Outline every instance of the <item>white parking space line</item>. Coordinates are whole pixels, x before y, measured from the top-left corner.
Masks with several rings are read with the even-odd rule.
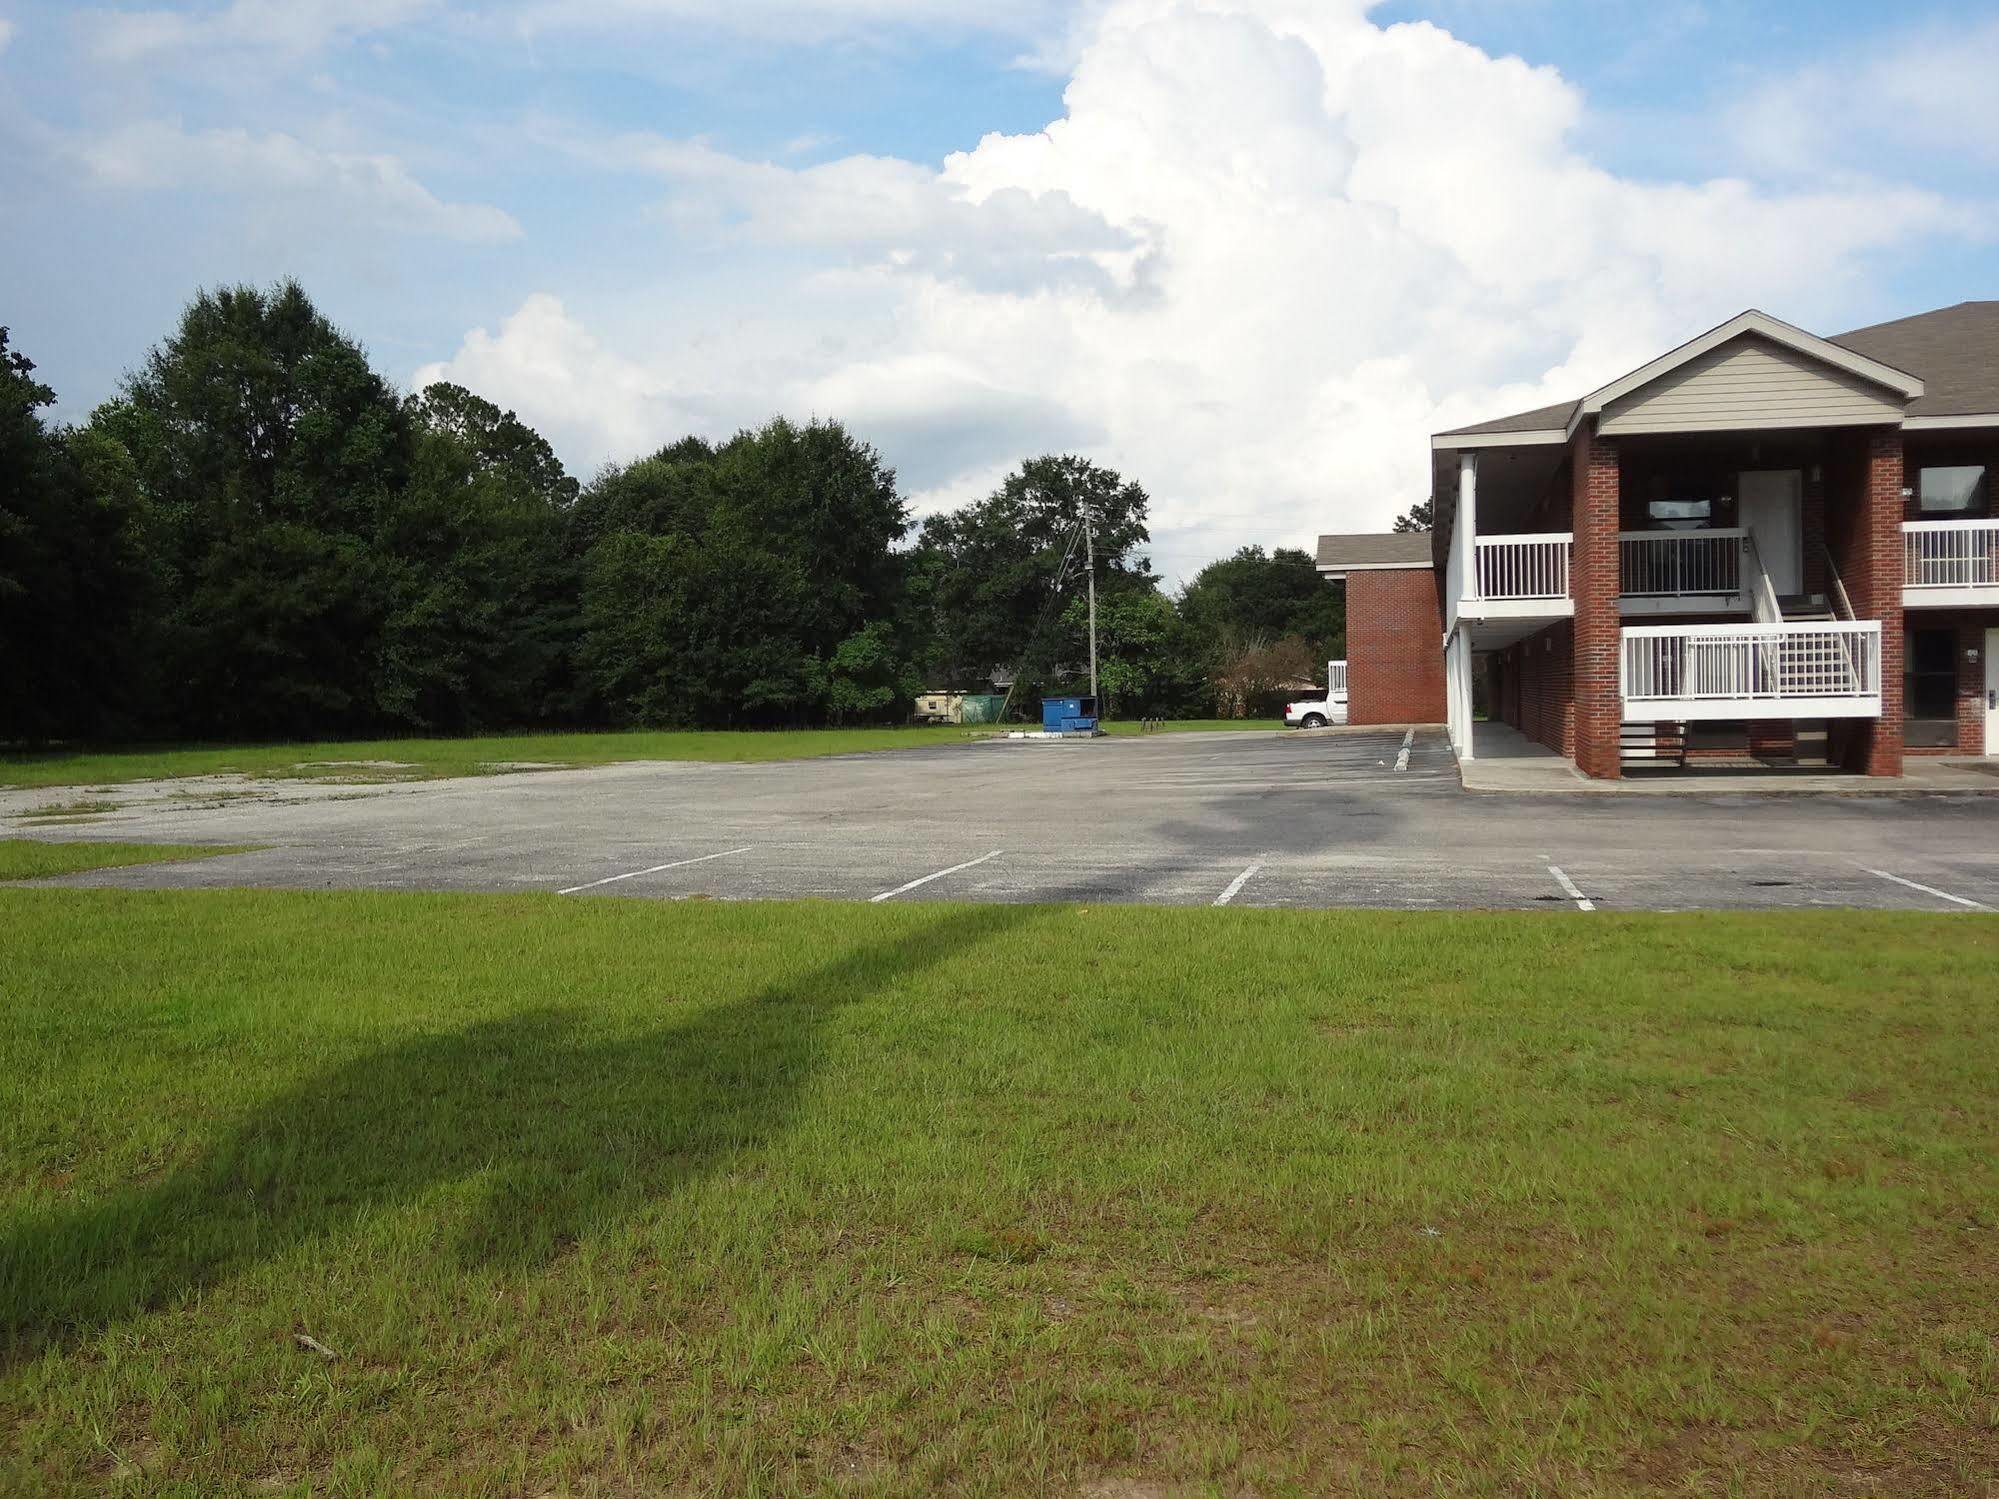
[[[1401,745],[1394,767],[1397,772],[1403,772],[1407,770],[1415,733],[1412,727],[1406,733]]]
[[[1882,879],[1972,910],[1990,912],[1994,907],[1881,870],[1865,866],[1858,866],[1866,872]]]
[[[1259,862],[1251,864],[1235,877],[1220,895],[1212,902],[1215,907],[1227,906],[1252,878],[1262,870],[1263,865]]]
[[[984,856],[926,875],[897,887],[870,897],[870,903],[883,902],[936,880],[977,866],[999,856],[1004,850],[993,850]]]
[[[1592,912],[1596,910],[1595,904],[1585,896],[1563,869],[1549,861],[1547,865],[1548,871],[1567,896],[1574,901],[1581,911]]]
[[[569,895],[636,877],[699,864],[752,851],[753,845],[717,853],[675,861],[602,879],[559,891],[560,895]]]

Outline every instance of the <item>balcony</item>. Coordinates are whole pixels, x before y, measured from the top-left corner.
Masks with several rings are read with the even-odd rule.
[[[1999,519],[1972,519],[1968,520],[1904,522],[1905,556],[1904,608],[1971,607],[1999,605]]]
[[[1574,612],[1570,587],[1571,534],[1565,532],[1479,537],[1475,541],[1474,574],[1476,585],[1464,602],[1477,605],[1482,618],[1557,616]]]
[[[1881,627],[1879,621],[1835,621],[1831,622],[1624,627],[1620,653],[1620,683],[1627,721],[1769,718],[1878,718],[1881,714]]]
[[[1750,606],[1744,561],[1750,534],[1741,528],[1719,528],[1680,532],[1630,531],[1619,533],[1620,609],[1625,614],[1747,612]]]
[[[1682,532],[1619,532],[1620,608],[1625,615],[1751,612],[1751,595],[1746,583],[1756,574],[1756,564],[1744,560],[1752,542],[1746,529],[1732,528]],[[1465,586],[1450,593],[1454,616],[1487,621],[1545,621],[1574,614],[1571,580],[1572,533],[1537,533],[1476,537]]]

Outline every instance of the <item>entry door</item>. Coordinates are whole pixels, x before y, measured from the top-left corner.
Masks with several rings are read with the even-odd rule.
[[[1761,561],[1780,597],[1803,593],[1802,472],[1797,470],[1743,471],[1739,476],[1739,501],[1741,524],[1754,533]]]
[[[1999,629],[1987,629],[1984,642],[1985,700],[1983,753],[1988,756],[1999,756]]]

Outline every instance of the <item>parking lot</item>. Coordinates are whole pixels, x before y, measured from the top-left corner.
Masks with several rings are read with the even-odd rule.
[[[1350,730],[1310,734],[1175,734],[1075,742],[992,742],[762,765],[654,763],[379,786],[258,784],[105,788],[87,793],[120,806],[79,825],[21,823],[30,793],[0,793],[0,821],[8,835],[265,845],[253,853],[76,875],[53,883],[139,888],[244,886],[553,892],[577,898],[666,898],[1123,902],[1313,908],[1625,910],[1839,907],[1926,910],[1999,909],[1999,797],[1485,796],[1462,792],[1442,733]]]

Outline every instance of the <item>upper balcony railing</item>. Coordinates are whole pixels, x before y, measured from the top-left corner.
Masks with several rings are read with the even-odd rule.
[[[1736,595],[1742,591],[1744,541],[1748,532],[1739,528],[1719,528],[1680,532],[1630,531],[1619,533],[1621,595],[1636,598]]]
[[[1999,595],[1999,519],[1970,520],[1904,522],[1905,548],[1905,603],[1952,602],[1939,596],[1947,591],[1992,590]]]
[[[1567,600],[1570,596],[1570,560],[1572,536],[1568,532],[1476,537],[1476,597],[1487,600]]]

